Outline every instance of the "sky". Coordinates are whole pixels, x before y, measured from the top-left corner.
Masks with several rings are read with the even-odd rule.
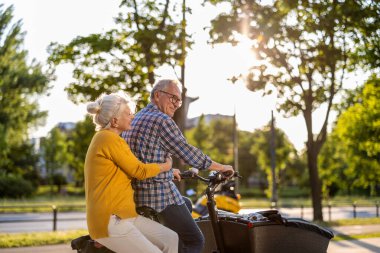
[[[255,60],[255,56],[247,43],[234,47],[227,45],[218,45],[213,47],[207,43],[208,33],[203,28],[210,25],[209,21],[224,7],[217,9],[210,6],[202,7],[200,0],[187,1],[192,4],[192,15],[188,17],[188,23],[187,32],[191,34],[195,43],[186,60],[186,76],[185,83],[188,90],[187,95],[191,97],[200,97],[189,106],[188,118],[192,118],[205,114],[218,114],[233,115],[235,111],[239,129],[250,131],[260,128],[269,122],[271,115],[271,111],[275,110],[276,96],[262,97],[260,93],[254,93],[246,89],[242,83],[233,85],[226,79],[245,72]],[[6,7],[12,4],[14,8],[14,21],[22,19],[22,28],[26,33],[24,46],[29,53],[29,61],[33,58],[40,62],[44,63],[48,56],[47,47],[52,41],[64,44],[68,43],[77,36],[84,36],[94,33],[102,33],[115,26],[113,20],[119,11],[118,7],[120,0],[67,0],[63,1],[55,0],[1,0]],[[51,83],[53,87],[48,96],[44,96],[39,100],[40,110],[48,110],[48,117],[45,126],[32,131],[31,136],[36,137],[45,136],[49,130],[59,122],[75,122],[83,119],[86,113],[85,105],[76,105],[69,101],[64,89],[72,80],[70,66],[62,66],[57,68],[56,73],[57,79]],[[277,126],[283,130],[298,150],[303,149],[306,138],[306,127],[302,117],[285,119],[278,113],[274,111]],[[157,73],[164,78],[176,78],[180,73],[175,74],[173,69],[163,66]],[[317,115],[314,127],[319,130],[323,119]],[[323,108],[319,111],[323,113]]]

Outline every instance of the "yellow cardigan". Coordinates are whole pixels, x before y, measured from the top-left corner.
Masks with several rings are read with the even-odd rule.
[[[134,199],[134,192],[131,185],[131,179],[136,178],[140,180],[155,176],[159,173],[160,169],[158,164],[145,164],[139,161],[133,154],[124,139],[123,139],[115,133],[109,130],[101,130],[95,134],[87,151],[84,168],[85,182],[86,201],[87,223],[90,236],[94,239],[108,237],[108,224],[110,215],[114,214],[123,219],[137,216]]]

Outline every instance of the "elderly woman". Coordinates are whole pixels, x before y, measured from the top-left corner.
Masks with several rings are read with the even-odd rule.
[[[94,102],[88,104],[87,110],[93,117],[97,132],[93,137],[87,152],[85,163],[85,183],[87,220],[88,228],[91,238],[115,252],[119,253],[136,253],[140,252],[149,253],[156,253],[160,252],[173,253],[178,253],[178,237],[176,233],[158,223],[137,214],[133,197],[134,193],[131,184],[131,179],[136,178],[140,180],[155,176],[162,172],[170,171],[172,163],[171,158],[167,158],[165,163],[159,164],[144,164],[135,157],[126,143],[120,136],[121,132],[129,130],[131,122],[134,117],[130,106],[134,106],[127,95],[111,94],[102,96]]]

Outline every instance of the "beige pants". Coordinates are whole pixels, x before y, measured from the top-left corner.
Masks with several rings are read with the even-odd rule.
[[[96,239],[96,241],[117,253],[178,253],[178,235],[173,231],[156,222],[142,216],[138,216],[134,218],[125,219],[121,219],[114,215],[111,215],[108,228],[109,237],[105,238]]]

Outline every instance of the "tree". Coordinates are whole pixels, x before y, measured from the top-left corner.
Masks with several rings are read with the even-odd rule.
[[[60,174],[62,177],[63,169],[67,165],[71,159],[72,154],[68,152],[69,143],[67,140],[67,136],[59,127],[54,127],[48,134],[46,138],[42,140],[41,144],[42,148],[42,155],[44,160],[48,175],[48,180],[51,186],[56,182],[59,189],[61,184],[60,180],[53,180],[58,179],[57,174]]]
[[[23,49],[23,45],[25,33],[22,32],[21,21],[13,22],[13,6],[5,8],[3,4],[0,4],[0,108],[0,169],[9,173],[18,173],[19,169],[15,162],[10,157],[12,149],[16,149],[24,144],[28,137],[28,130],[32,127],[39,125],[46,116],[46,112],[39,111],[37,99],[46,92],[49,88],[48,84],[52,76],[42,71],[42,66],[33,59],[29,64],[27,60],[28,52]]]
[[[266,192],[266,195],[271,199],[273,183],[271,170],[270,143],[271,133],[269,124],[262,129],[255,131],[252,137],[254,140],[253,146],[251,148],[251,153],[257,157],[257,163],[260,169],[264,171],[266,175],[269,187]],[[296,149],[294,147],[283,132],[279,129],[275,129],[276,133],[275,141],[276,145],[275,151],[276,163],[275,171],[276,175],[276,184],[280,185],[285,178],[285,174],[287,170],[291,171],[291,161],[298,157]]]
[[[195,128],[193,134],[194,146],[198,147],[199,149],[204,150],[207,148],[208,148],[208,144],[207,139],[209,138],[210,134],[210,130],[207,126],[205,122],[204,115],[202,114],[199,119],[198,125]]]
[[[346,146],[348,155],[349,169],[355,172],[355,184],[366,187],[370,187],[372,196],[376,194],[375,190],[380,181],[380,94],[380,77],[372,76],[365,84],[362,92],[358,94],[357,100],[358,102],[351,106],[339,116],[335,130],[340,139]]]
[[[375,30],[368,34],[374,36],[365,40],[370,43],[372,48],[379,44],[378,36],[379,26],[373,27],[374,23],[378,22],[379,4],[375,1],[273,1],[268,4],[264,4],[257,1],[238,1],[210,0],[211,3],[229,2],[231,6],[230,12],[221,14],[212,21],[210,36],[213,43],[228,42],[234,44],[239,43],[239,36],[244,36],[251,40],[253,48],[257,55],[257,65],[253,66],[248,74],[233,78],[235,81],[240,78],[245,80],[249,89],[253,91],[263,90],[264,95],[272,92],[273,88],[277,90],[278,98],[278,110],[288,117],[301,114],[304,118],[307,130],[307,157],[312,199],[314,220],[323,220],[322,209],[321,183],[318,172],[317,159],[321,149],[326,140],[328,123],[331,109],[337,93],[341,90],[347,71],[355,69],[354,60],[359,58],[354,53],[361,51],[359,43],[364,40],[368,26]],[[326,107],[322,126],[319,131],[315,131],[313,123],[315,119],[312,113],[323,105]]]
[[[253,146],[255,142],[254,133],[249,132],[245,131],[238,131],[238,158],[239,174],[243,177],[238,182],[247,187],[248,187],[248,180],[251,175],[255,172],[259,172],[259,168],[257,164],[257,156],[256,154],[251,152],[252,146]]]
[[[74,64],[73,76],[75,80],[66,89],[72,101],[78,103],[96,99],[100,94],[123,90],[138,98],[141,103],[136,104],[140,107],[147,103],[149,95],[147,90],[155,81],[155,70],[164,64],[168,64],[174,67],[180,63],[182,56],[181,24],[176,11],[177,5],[172,4],[170,0],[160,1],[142,0],[138,1],[122,0],[120,6],[122,11],[114,21],[118,27],[102,34],[94,34],[84,37],[79,36],[66,45],[60,45],[56,43],[51,43],[49,61],[53,67],[63,63],[70,63]]]
[[[203,114],[199,120],[198,125],[194,128],[190,130],[186,131],[186,136],[190,144],[195,146],[201,149],[205,154],[209,155],[212,159],[225,164],[232,164],[233,158],[233,146],[232,142],[233,124],[230,118],[215,119],[211,120],[208,124],[206,123]]]
[[[82,186],[84,181],[84,163],[87,151],[93,136],[95,132],[95,126],[93,122],[91,117],[87,116],[84,120],[77,123],[71,134],[68,138],[70,139],[70,145],[68,148],[68,152],[72,154],[72,158],[69,162],[70,167],[74,172],[74,177],[76,184]]]
[[[233,134],[234,128],[232,118],[225,119],[216,119],[210,122],[211,132],[208,141],[211,147],[210,156],[215,160],[223,164],[228,164],[233,165]]]
[[[347,194],[351,194],[352,187],[356,175],[352,173],[347,173],[348,163],[347,158],[348,160],[347,152],[346,148],[334,130],[333,130],[323,147],[321,151],[320,155],[318,159],[318,165],[320,173],[322,184],[322,193],[327,199],[334,196],[339,192],[346,192]]]
[[[9,161],[9,167],[4,169],[9,173],[7,174],[12,174],[20,176],[31,183],[36,189],[40,182],[40,174],[38,169],[39,155],[35,150],[35,148],[33,144],[26,142],[19,145],[12,146],[9,153],[8,157]]]

